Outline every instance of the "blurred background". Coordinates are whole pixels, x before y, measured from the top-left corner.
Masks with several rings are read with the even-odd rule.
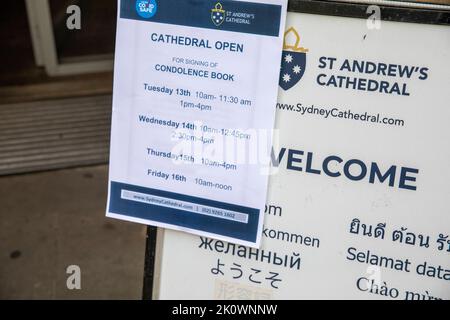
[[[117,4],[116,0],[16,0],[3,2],[0,16],[0,136],[0,299],[140,299],[142,295],[146,227],[139,225],[105,218],[113,64]],[[81,271],[81,290],[68,290],[66,283],[68,276],[65,269],[72,265],[79,266]],[[450,4],[448,0],[410,1],[440,4]],[[402,1],[391,1],[394,5]]]
[[[116,22],[116,0],[15,0],[2,3],[0,25],[0,186],[0,299],[138,299],[142,297],[145,239],[145,226],[105,218],[112,83],[112,72]],[[69,275],[65,272],[69,265],[78,265],[81,271],[81,290],[69,290],[65,284]],[[66,13],[70,5],[77,5],[81,10],[81,29],[68,29],[67,20],[74,12]]]

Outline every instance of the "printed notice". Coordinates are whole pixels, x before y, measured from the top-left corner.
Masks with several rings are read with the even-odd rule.
[[[227,1],[120,0],[119,4],[116,43],[108,203],[107,216],[130,221],[179,230],[254,247],[259,246],[266,199],[275,113],[287,1],[283,0]]]

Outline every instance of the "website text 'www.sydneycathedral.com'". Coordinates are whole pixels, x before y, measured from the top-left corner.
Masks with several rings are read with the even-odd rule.
[[[277,109],[287,111],[293,112],[297,113],[301,115],[310,115],[322,117],[326,119],[336,119],[351,120],[368,123],[378,123],[383,125],[404,127],[402,126],[406,125],[404,120],[385,116],[379,113],[373,114],[366,112],[363,113],[351,111],[350,109],[344,109],[336,107],[321,107],[313,105],[304,105],[300,103],[294,104],[287,104],[277,103]]]

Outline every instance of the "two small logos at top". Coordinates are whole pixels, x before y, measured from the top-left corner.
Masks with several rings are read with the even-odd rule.
[[[135,6],[137,14],[141,17],[147,19],[152,18],[156,14],[157,10],[157,5],[156,0],[136,0],[136,4]],[[217,2],[214,7],[211,11],[211,17],[212,21],[216,26],[220,26],[225,20],[225,9],[224,11],[221,2]]]
[[[295,28],[291,27],[285,32],[284,37],[282,56],[280,75],[279,79],[279,83],[280,87],[284,90],[288,90],[297,84],[303,76],[305,71],[306,65],[306,55],[309,49],[300,46],[300,36]]]
[[[136,11],[140,17],[148,19],[151,18],[156,14],[157,10],[157,5],[156,0],[136,0]]]
[[[242,12],[230,10],[226,11],[223,6],[220,2],[216,2],[210,13],[211,20],[216,27],[221,26],[225,21],[229,24],[240,24],[251,25],[256,17],[256,13]],[[135,5],[135,9],[138,15],[144,19],[148,19],[152,18],[157,13],[158,7],[156,0],[136,0]]]

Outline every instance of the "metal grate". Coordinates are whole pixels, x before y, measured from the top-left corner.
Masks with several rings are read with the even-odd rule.
[[[0,105],[0,175],[28,172],[69,167],[73,166],[106,163],[108,161],[111,114],[111,95],[86,97]]]

